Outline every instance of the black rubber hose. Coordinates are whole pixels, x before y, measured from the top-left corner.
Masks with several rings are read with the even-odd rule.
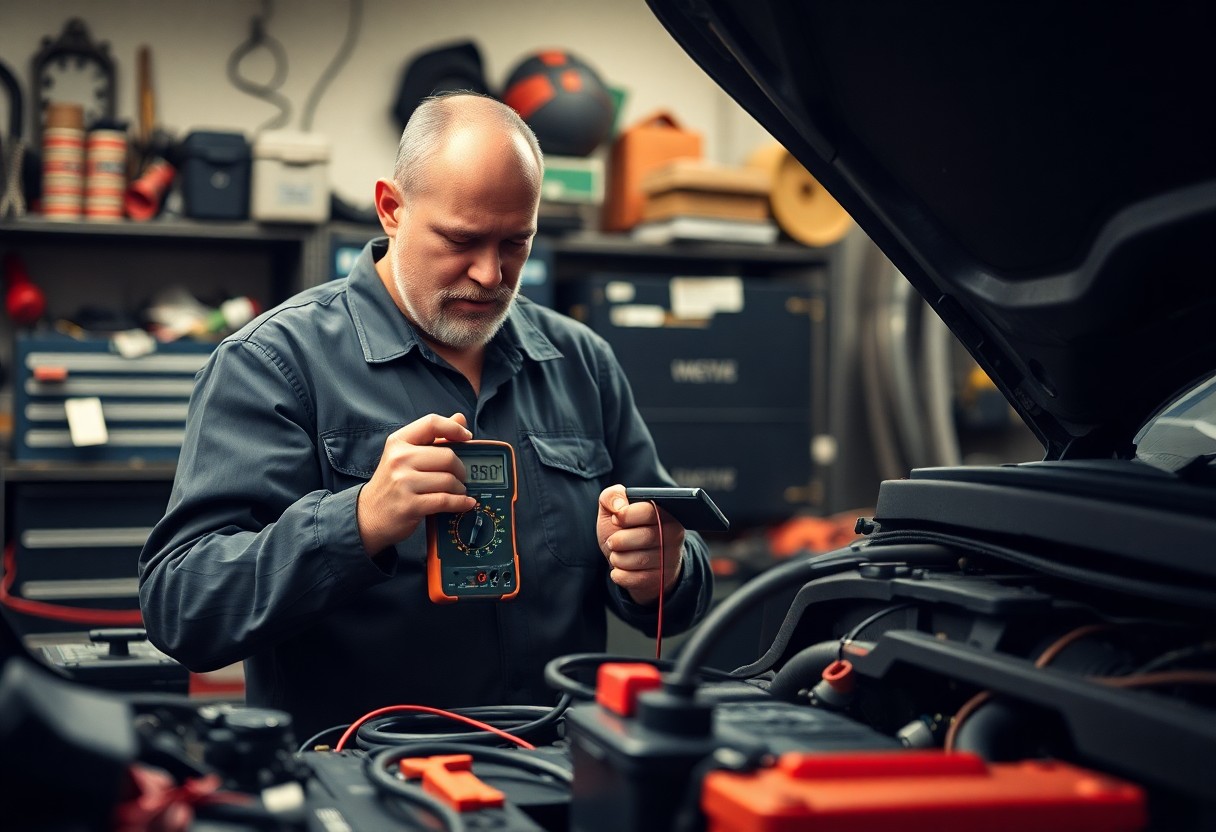
[[[811,687],[818,682],[824,669],[838,658],[841,645],[840,640],[830,640],[817,643],[801,650],[791,658],[773,678],[768,691],[774,697],[792,703],[798,703],[798,691]]]
[[[1026,757],[1024,729],[1025,715],[1020,717],[1017,711],[1007,703],[994,699],[978,708],[960,725],[953,744],[953,751],[966,751],[976,753],[988,761],[1014,761]]]
[[[849,570],[870,562],[938,563],[947,560],[953,555],[948,547],[936,545],[891,546],[879,548],[863,544],[853,544],[848,547],[827,553],[797,558],[767,570],[741,587],[710,612],[685,644],[672,674],[666,684],[669,691],[682,695],[691,695],[697,684],[697,670],[718,638],[755,606],[777,594],[817,579]]]
[[[684,645],[669,683],[669,687],[690,692],[697,683],[697,670],[720,634],[728,631],[750,610],[770,597],[793,586],[799,586],[818,576],[854,568],[869,559],[869,554],[852,547],[824,554],[800,557],[771,568],[746,583],[711,611]]]

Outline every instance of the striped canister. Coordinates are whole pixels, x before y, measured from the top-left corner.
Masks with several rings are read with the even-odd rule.
[[[79,220],[83,213],[84,181],[84,146],[83,109],[79,104],[61,103],[49,103],[42,140],[43,164],[43,214],[49,220]]]
[[[126,186],[127,138],[125,131],[110,129],[95,129],[88,132],[86,143],[85,218],[90,221],[118,221],[124,218],[124,195]]]

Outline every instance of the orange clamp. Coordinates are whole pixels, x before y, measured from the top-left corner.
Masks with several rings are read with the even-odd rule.
[[[467,754],[453,755],[439,755],[422,758],[408,758],[400,760],[399,769],[408,780],[421,778],[423,789],[447,803],[458,812],[476,811],[481,809],[503,807],[505,800],[502,792],[486,784],[472,773],[472,756]]]

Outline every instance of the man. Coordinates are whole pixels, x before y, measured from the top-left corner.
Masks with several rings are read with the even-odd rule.
[[[605,609],[653,635],[662,591],[665,634],[687,629],[706,612],[712,588],[704,542],[663,514],[664,573],[659,575],[659,530],[652,505],[625,502],[624,485],[670,485],[622,372],[606,343],[581,325],[515,295],[536,228],[543,160],[536,138],[513,111],[490,98],[458,93],[428,100],[418,107],[401,138],[394,178],[376,182],[374,203],[387,238],[369,243],[348,279],[310,289],[263,315],[219,345],[197,381],[169,508],[145,545],[139,564],[141,606],[152,643],[200,672],[244,659],[248,702],[292,712],[301,735],[353,720],[375,708],[400,703],[448,707],[554,701],[542,678],[544,664],[556,655],[605,649]],[[463,465],[444,443],[474,438],[508,441],[517,453],[519,488],[516,523],[521,588],[516,600],[431,604],[426,589],[424,519],[433,513],[466,511],[477,503],[463,488]]]

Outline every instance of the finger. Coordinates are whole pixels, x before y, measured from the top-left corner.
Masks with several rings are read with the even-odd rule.
[[[407,488],[415,494],[420,496],[430,494],[447,494],[459,496],[467,495],[467,489],[463,481],[447,472],[415,472],[406,482]]]
[[[416,516],[426,516],[444,513],[459,513],[467,511],[476,506],[477,501],[472,497],[444,492],[428,492],[416,496],[412,506],[417,512]]]
[[[620,529],[609,536],[606,541],[610,550],[614,552],[633,552],[645,550],[651,550],[657,555],[660,540],[657,527],[653,525]]]
[[[617,517],[629,507],[624,485],[616,484],[603,490],[600,495],[599,502],[602,513]]]
[[[623,554],[611,553],[608,558],[611,573],[617,575],[650,576],[649,580],[653,580],[660,574],[660,565],[659,558],[654,554],[631,553]],[[669,557],[666,562],[662,564],[663,582],[666,583],[676,578],[681,573],[682,557]],[[614,582],[620,583],[614,577]]]
[[[627,504],[627,507],[617,514],[618,523],[624,528],[651,526],[656,526],[656,507],[648,501],[639,501]]]
[[[436,414],[428,414],[403,427],[389,437],[398,438],[414,445],[432,445],[436,440],[459,441],[467,441],[473,437],[466,425],[452,417],[447,417]]]
[[[661,525],[655,522],[653,507],[647,506],[642,507],[650,511],[639,512],[635,510],[636,504],[631,504],[622,515],[627,518],[627,522],[617,524],[622,532],[628,531],[650,535],[645,539],[654,541],[652,545],[657,545],[661,541],[668,541],[683,540],[686,531],[683,525],[666,513],[660,510]]]
[[[656,591],[657,580],[653,571],[633,571],[618,569],[611,569],[610,578],[614,584],[631,593],[643,593],[650,594]]]
[[[465,470],[464,465],[454,451],[441,445],[418,447],[410,454],[408,462],[413,469],[421,472],[449,474],[463,483],[465,478]]]
[[[657,571],[659,567],[659,560],[657,548],[652,550],[611,551],[608,557],[609,564],[612,568],[632,572],[650,572]]]

